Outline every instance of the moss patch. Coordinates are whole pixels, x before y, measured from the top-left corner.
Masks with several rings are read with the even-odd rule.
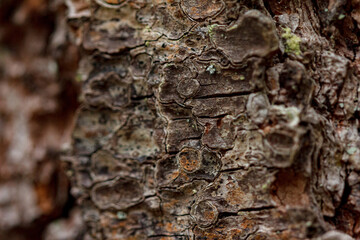
[[[288,53],[293,53],[300,56],[301,52],[300,46],[301,38],[296,35],[292,33],[290,28],[283,28],[284,32],[281,37],[285,39],[285,52]]]

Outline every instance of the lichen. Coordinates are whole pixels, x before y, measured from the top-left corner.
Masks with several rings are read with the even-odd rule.
[[[83,78],[81,73],[77,73],[75,79],[77,82],[82,82]]]
[[[358,149],[356,148],[358,147],[353,147],[355,146],[351,147],[350,147],[346,149],[346,152],[350,155],[354,154]]]
[[[282,34],[282,38],[286,39],[285,40],[285,52],[288,53],[293,53],[296,55],[300,55],[301,53],[300,45],[301,41],[301,38],[296,35],[292,33],[290,28],[283,28],[283,29],[285,33]]]
[[[208,28],[208,33],[211,39],[214,35],[214,31],[213,31],[215,27],[219,26],[216,24],[211,24],[213,25],[209,25]]]
[[[340,14],[338,18],[340,20],[344,19],[346,16],[344,14]]]
[[[119,220],[123,220],[127,219],[127,214],[125,212],[119,211],[117,213],[117,217]]]
[[[216,67],[215,69],[214,64],[213,66],[212,64],[208,66],[206,70],[207,71],[212,75],[213,74],[216,72]]]

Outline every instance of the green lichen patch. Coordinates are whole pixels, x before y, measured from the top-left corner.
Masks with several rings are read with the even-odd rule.
[[[296,35],[292,33],[290,28],[284,28],[284,33],[282,34],[282,38],[285,39],[285,52],[288,53],[293,53],[296,55],[300,55],[301,53],[300,45],[301,41],[301,38]]]
[[[357,153],[358,148],[353,146],[351,146],[347,148],[346,151],[349,155],[353,155],[356,151]]]
[[[345,18],[347,16],[343,14],[340,14],[338,17],[339,20],[341,20]]]
[[[211,39],[212,37],[213,39],[214,33],[214,28],[218,26],[217,24],[211,24],[213,25],[209,25],[208,28],[208,33]]]
[[[119,220],[123,220],[127,219],[127,214],[125,212],[119,211],[117,213],[117,217]]]

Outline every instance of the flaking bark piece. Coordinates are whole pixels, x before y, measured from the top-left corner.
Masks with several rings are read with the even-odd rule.
[[[299,127],[294,129],[289,128],[281,126],[276,126],[271,129],[269,133],[266,134],[264,140],[264,144],[266,151],[265,155],[266,157],[272,165],[279,168],[283,168],[290,167],[293,163],[301,147],[301,140],[304,133],[304,129]]]
[[[187,105],[191,106],[194,115],[200,117],[217,117],[229,114],[230,115],[236,116],[240,114],[245,112],[245,106],[248,98],[246,95],[244,96],[225,97],[202,99],[191,99],[186,102],[186,106]]]
[[[112,147],[120,157],[127,158],[135,159],[141,162],[145,161],[148,158],[152,158],[158,153],[160,149],[155,139],[155,130],[144,126],[129,126],[128,128],[120,129],[113,138]]]
[[[189,68],[183,65],[178,65],[170,64],[166,66],[165,66],[163,70],[163,73],[162,82],[159,86],[159,100],[163,103],[167,103],[176,102],[180,103],[182,102],[181,97],[179,90],[182,88],[178,89],[177,86],[182,82],[180,81],[188,80],[192,79],[192,74]],[[196,90],[193,91],[197,91],[197,88]]]
[[[207,200],[199,202],[193,205],[190,213],[191,215],[194,219],[197,224],[201,227],[208,227],[216,222],[217,219],[219,214],[218,210],[217,210],[216,206],[213,205],[211,201],[205,201]]]
[[[262,71],[263,67],[258,65],[253,61],[249,61],[246,67],[240,68],[235,68],[231,67],[227,68],[222,68],[219,64],[214,62],[208,63],[200,63],[198,69],[198,74],[196,80],[200,83],[200,87],[197,93],[193,98],[201,98],[221,96],[225,95],[245,93],[253,91],[256,89],[256,81],[261,79],[261,76],[257,76],[257,71]]]
[[[254,94],[250,94],[246,107],[251,120],[256,124],[260,125],[261,124],[266,120],[268,113],[270,104],[268,99],[266,95],[261,93],[252,93]]]
[[[118,8],[122,6],[125,1],[123,0],[95,0],[95,2],[99,4],[101,6],[108,8]]]
[[[83,43],[85,50],[99,50],[100,52],[111,53],[117,53],[122,51],[128,48],[132,48],[140,45],[144,43],[144,40],[139,37],[135,29],[131,26],[118,20],[111,20],[109,21],[95,21],[90,24],[85,25],[85,30]]]
[[[165,187],[183,186],[185,184],[197,180],[203,180],[210,181],[214,180],[221,168],[220,158],[218,154],[209,150],[205,148],[201,150],[191,147],[186,146],[175,156],[177,157],[172,156],[166,157],[157,162],[156,171],[156,178],[158,186]]]
[[[278,50],[279,46],[279,41],[273,21],[258,10],[251,10],[244,14],[233,26],[229,27],[213,25],[209,30],[209,34],[212,41],[218,49],[222,50],[232,63],[236,64],[242,62],[247,58],[252,56],[265,57]]]
[[[166,145],[167,150],[170,152],[178,151],[180,150],[182,146],[180,145],[188,140],[200,139],[203,131],[203,127],[199,124],[197,122],[194,118],[190,118],[186,119],[181,119],[173,121],[169,121],[166,132],[167,132]]]
[[[222,170],[226,170],[231,169],[243,167],[249,167],[250,165],[257,166],[266,165],[266,159],[264,155],[263,136],[258,130],[239,130],[234,141],[234,146],[231,150],[227,151],[225,155],[221,158],[222,164]]]
[[[185,182],[189,182],[198,179],[210,181],[214,180],[221,168],[221,164],[219,155],[214,152],[209,150],[205,148],[200,151],[194,148],[188,147],[184,147],[177,155],[177,162],[181,173],[177,179],[175,180],[175,184],[182,184]]]
[[[77,154],[89,154],[93,152],[105,141],[112,136],[113,131],[116,127],[120,127],[125,123],[126,119],[124,114],[119,112],[114,112],[105,110],[101,111],[96,111],[83,108],[79,109],[78,118],[76,122],[76,127],[73,133],[74,144],[74,152]]]
[[[158,106],[158,110],[163,117],[169,121],[170,120],[174,120],[183,118],[188,118],[192,117],[191,109],[189,108],[185,108],[175,103],[170,103],[172,104],[159,104]]]
[[[93,180],[97,182],[109,180],[115,177],[120,176],[127,176],[135,178],[140,178],[141,174],[139,170],[140,170],[140,165],[138,161],[130,159],[118,159],[113,156],[109,151],[104,150],[100,150],[91,155],[91,176]],[[132,171],[132,169],[136,169],[138,171]]]
[[[139,203],[144,200],[143,191],[143,186],[138,180],[131,178],[124,178],[120,177],[122,178],[117,178],[111,181],[103,182],[98,184],[93,187],[91,194],[92,201],[101,209],[115,208],[116,209],[126,209],[130,207]]]
[[[198,192],[206,186],[207,182],[203,180],[195,180],[185,184],[179,187],[175,188],[163,188],[159,189],[158,193],[161,199],[161,207],[163,211],[168,214],[175,215],[183,215],[190,214],[191,204],[195,201]]]
[[[164,3],[152,4],[148,4],[137,12],[136,17],[137,21],[145,26],[152,26],[147,30],[163,34],[169,39],[178,39],[191,29],[192,23],[185,15],[181,10],[180,3],[174,2],[170,4]]]
[[[134,79],[146,77],[147,75],[150,71],[152,63],[152,59],[151,56],[145,53],[142,53],[138,54],[132,58],[132,66],[131,64],[129,68],[132,76]]]
[[[235,134],[235,128],[233,124],[233,118],[230,114],[220,119],[201,119],[200,121],[205,127],[204,132],[202,136],[202,143],[208,147],[214,149],[229,149],[233,148],[234,144]]]
[[[237,216],[221,217],[221,212],[220,212],[218,221],[214,225],[207,228],[204,228],[199,225],[194,228],[194,239],[199,240],[206,239],[210,240],[221,239],[247,239],[251,240],[260,239],[309,239],[310,235],[316,236],[320,235],[323,231],[320,220],[316,218],[316,213],[309,209],[297,208],[292,208],[284,210],[263,210],[247,212],[239,212]],[[346,238],[335,238],[338,239],[348,239]]]
[[[113,109],[120,109],[126,106],[130,103],[130,84],[123,80],[117,73],[113,72],[106,73],[101,73],[94,77],[88,81],[84,88],[84,95],[85,99],[90,106],[97,107],[107,107]]]
[[[191,18],[191,19],[199,21],[204,19],[215,15],[221,11],[224,7],[224,2],[221,0],[182,0],[181,3],[181,7],[185,14]]]
[[[275,171],[266,169],[266,168],[257,167],[246,170],[241,170],[230,172],[224,172],[220,174],[218,178],[204,189],[198,193],[197,202],[200,202],[204,200],[211,200],[213,205],[215,206],[219,212],[228,212],[235,213],[242,209],[257,208],[261,208],[273,206],[273,202],[270,193],[271,184],[275,181]]]

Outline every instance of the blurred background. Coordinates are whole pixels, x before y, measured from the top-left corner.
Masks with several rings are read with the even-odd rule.
[[[66,6],[64,0],[0,0],[0,239],[12,240],[31,239],[82,239],[83,228],[79,212],[75,206],[75,202],[69,193],[69,183],[66,176],[66,171],[60,158],[69,150],[71,143],[71,133],[78,102],[79,87],[76,81],[76,71],[78,64],[78,48],[71,43],[66,34]]]

